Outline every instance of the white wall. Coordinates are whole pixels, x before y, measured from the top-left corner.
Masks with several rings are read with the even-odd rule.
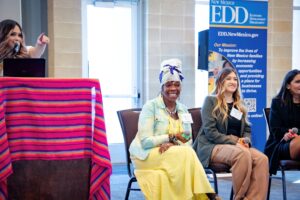
[[[11,19],[16,21],[20,23],[20,25],[22,21],[21,14],[21,0],[0,0],[0,21],[4,20],[5,19]]]

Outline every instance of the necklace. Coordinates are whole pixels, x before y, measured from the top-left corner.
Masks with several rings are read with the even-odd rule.
[[[177,111],[176,108],[172,111],[170,111],[166,106],[166,110],[168,114],[169,112],[169,115],[175,115]]]

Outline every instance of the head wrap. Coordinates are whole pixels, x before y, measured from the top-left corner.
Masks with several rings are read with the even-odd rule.
[[[159,78],[161,86],[167,82],[170,81],[179,81],[181,82],[184,78],[182,72],[181,73],[182,69],[181,70],[182,62],[178,59],[174,58],[172,59],[164,60],[161,64],[161,66]]]

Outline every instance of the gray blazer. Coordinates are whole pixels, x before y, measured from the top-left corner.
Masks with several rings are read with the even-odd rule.
[[[227,135],[227,129],[228,121],[226,118],[225,122],[222,122],[222,118],[216,118],[212,116],[212,112],[217,100],[215,96],[207,96],[204,102],[203,106],[201,110],[202,120],[202,126],[194,142],[193,147],[196,152],[199,159],[204,167],[208,167],[209,165],[211,154],[213,149],[215,145],[220,144],[230,144],[235,145],[239,138],[233,135]],[[240,137],[246,137],[250,138],[251,132],[250,124],[246,122],[244,115],[241,120],[241,130]]]

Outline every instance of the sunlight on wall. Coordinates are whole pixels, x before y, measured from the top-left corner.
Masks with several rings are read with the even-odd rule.
[[[196,57],[196,61],[195,62],[197,66],[198,61],[198,32],[205,30],[209,28],[209,8],[208,1],[204,3],[197,3],[195,7],[195,35],[196,43],[195,41],[196,54],[195,59]],[[208,93],[208,72],[203,70],[196,69],[195,76],[195,106],[198,107],[202,107],[202,106],[204,99]]]

